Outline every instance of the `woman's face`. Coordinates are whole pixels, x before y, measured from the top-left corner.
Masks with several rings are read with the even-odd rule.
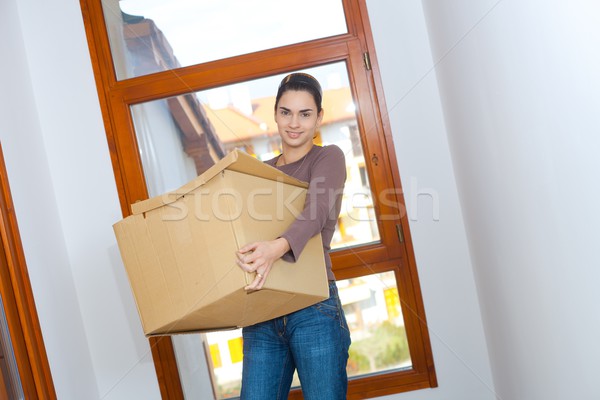
[[[289,90],[282,95],[275,111],[275,121],[277,124],[279,133],[285,147],[292,148],[302,148],[308,151],[312,146],[312,141],[323,117],[323,112],[318,112],[316,103],[312,95],[306,91],[297,91]]]

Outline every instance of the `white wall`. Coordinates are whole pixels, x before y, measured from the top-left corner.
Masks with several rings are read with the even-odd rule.
[[[47,156],[35,98],[21,29],[16,0],[0,1],[0,38],[0,52],[2,59],[0,66],[0,135],[23,245],[45,344],[58,397],[62,399],[98,399],[95,375],[85,334],[61,220],[58,213],[58,206]]]
[[[421,2],[417,0],[371,0],[367,2],[395,145],[402,183],[408,205],[409,220],[423,294],[439,387],[432,390],[424,390],[388,397],[395,399],[423,399],[482,400],[495,398],[475,285],[450,156],[437,84]]]
[[[15,127],[9,139],[17,144],[6,149],[23,235],[23,240],[44,336],[47,342],[52,372],[60,399],[156,399],[160,397],[148,342],[144,339],[111,227],[121,216],[106,139],[101,118],[79,3],[73,1],[9,0],[12,14],[1,17],[22,30],[22,40],[9,41],[15,48],[12,52],[19,63],[6,78],[25,101],[24,108],[13,104],[13,99],[1,96],[11,118],[22,115],[23,121],[14,121]]]
[[[600,257],[598,251],[600,188],[598,181],[600,142],[600,6],[598,2],[579,0],[568,1],[514,0],[476,2],[464,0],[445,2],[428,0],[424,3],[435,60],[440,60],[437,70],[452,154],[486,329],[495,385],[499,398],[535,400],[600,399],[600,388],[594,383],[600,357],[600,290]]]

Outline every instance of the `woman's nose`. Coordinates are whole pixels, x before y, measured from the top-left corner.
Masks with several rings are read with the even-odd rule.
[[[290,126],[294,126],[294,127],[299,125],[299,116],[297,115],[292,115],[292,116],[290,120]]]

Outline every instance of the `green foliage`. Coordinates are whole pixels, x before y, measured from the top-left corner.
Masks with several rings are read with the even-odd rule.
[[[353,375],[378,371],[389,368],[393,368],[410,359],[410,355],[404,326],[397,326],[388,321],[384,321],[383,323],[370,331],[370,336],[361,340],[353,341],[349,352],[350,356],[348,364],[348,372]]]
[[[349,375],[356,375],[370,370],[370,363],[368,358],[364,355],[355,349],[354,343],[349,350],[349,358],[347,366],[347,370]]]
[[[398,364],[410,358],[407,340],[404,327],[398,327],[392,324],[388,321],[385,321],[376,331],[374,336],[384,347],[375,356],[377,368],[387,368]]]

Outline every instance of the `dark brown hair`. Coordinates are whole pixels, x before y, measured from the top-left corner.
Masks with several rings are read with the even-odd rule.
[[[283,94],[288,91],[305,91],[311,94],[313,97],[317,106],[317,112],[321,113],[322,107],[322,91],[321,86],[317,80],[311,75],[304,73],[293,73],[286,76],[281,82],[278,89],[274,108],[276,110],[280,99]]]

